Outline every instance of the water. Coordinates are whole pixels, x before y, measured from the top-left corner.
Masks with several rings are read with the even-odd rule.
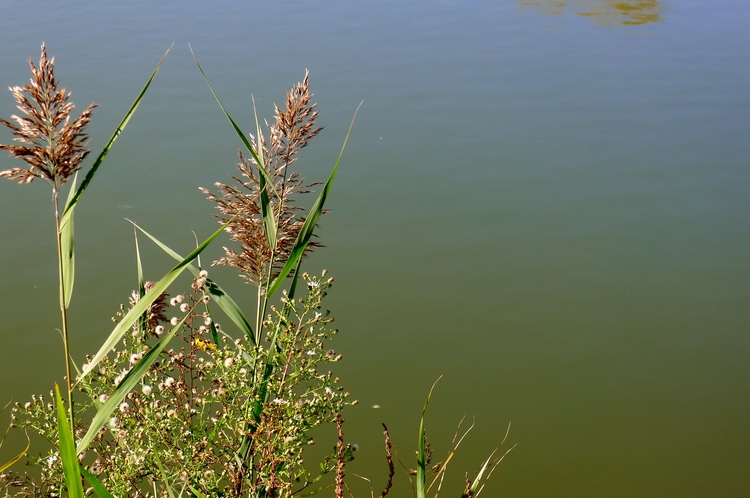
[[[72,314],[75,358],[95,350],[111,328],[109,318],[135,285],[132,232],[124,218],[134,219],[178,249],[191,247],[193,229],[203,237],[213,230],[212,210],[196,189],[232,175],[238,143],[204,85],[186,46],[189,41],[220,95],[246,129],[251,127],[251,93],[265,117],[308,67],[325,129],[300,162],[308,179],[325,178],[333,163],[355,107],[364,100],[320,233],[327,246],[310,259],[309,271],[327,267],[338,281],[329,302],[339,325],[340,377],[361,404],[347,415],[347,435],[362,448],[348,472],[359,497],[370,492],[352,473],[371,477],[377,490],[386,477],[379,423],[387,422],[401,459],[410,464],[421,406],[431,383],[441,375],[428,416],[428,431],[438,456],[445,451],[461,416],[476,417],[476,427],[459,452],[442,493],[452,494],[512,425],[508,443],[518,445],[494,474],[484,496],[747,496],[750,390],[749,279],[750,89],[749,15],[741,2],[574,1],[530,0],[522,2],[290,2],[272,8],[231,1],[210,7],[172,2],[38,4],[25,10],[4,8],[0,24],[0,88],[28,81],[27,56],[36,59],[42,40],[57,60],[57,74],[80,108],[97,101],[91,148],[100,149],[167,47],[176,42],[146,99],[80,205],[76,222],[79,264]],[[4,349],[0,399],[24,400],[33,392],[46,392],[62,375],[51,215],[47,189],[42,184],[25,187],[0,183],[0,255],[6,263],[0,308]],[[147,276],[157,278],[171,263],[155,250],[146,250]],[[391,496],[408,496],[408,483],[402,474]],[[0,99],[0,116],[15,112],[8,93]],[[233,286],[244,305],[253,301],[240,283]]]

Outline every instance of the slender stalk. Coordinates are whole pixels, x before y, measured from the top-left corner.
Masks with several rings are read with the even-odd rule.
[[[58,195],[58,188],[54,185],[52,190],[55,219],[58,261],[58,267],[60,298],[60,304],[62,324],[62,333],[64,349],[66,373],[66,384],[68,399],[68,409],[71,428],[74,428],[74,417],[73,396],[71,366],[71,359],[69,347],[69,341],[67,317],[67,306],[64,283],[64,270],[62,248],[62,236],[61,232],[60,219]]]

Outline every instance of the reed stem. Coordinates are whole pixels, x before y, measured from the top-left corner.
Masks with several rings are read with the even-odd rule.
[[[53,185],[53,202],[55,217],[57,248],[60,303],[62,326],[62,334],[64,349],[66,373],[66,384],[68,399],[68,409],[71,428],[74,428],[74,417],[73,396],[71,366],[71,360],[69,346],[69,339],[67,317],[67,308],[66,295],[62,246],[62,236],[60,223],[60,219],[58,195],[58,188]]]

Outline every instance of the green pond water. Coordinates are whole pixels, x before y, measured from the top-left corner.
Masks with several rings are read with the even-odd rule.
[[[750,497],[750,13],[741,1],[580,0],[335,2],[35,2],[22,6],[0,1],[0,89],[29,79],[27,58],[38,59],[41,41],[55,57],[57,75],[80,109],[96,101],[90,145],[100,150],[166,49],[176,43],[151,89],[79,205],[76,222],[78,270],[71,312],[74,359],[94,352],[112,329],[111,317],[137,283],[131,218],[182,253],[218,227],[198,187],[230,179],[240,144],[205,85],[190,55],[189,42],[227,107],[246,130],[252,126],[252,94],[261,116],[272,117],[273,105],[308,70],[325,129],[296,164],[309,180],[325,179],[333,165],[355,108],[364,100],[319,232],[325,245],[305,263],[310,273],[326,267],[337,280],[328,302],[341,332],[334,347],[345,356],[335,371],[360,404],[345,413],[347,437],[361,447],[347,474],[358,498],[369,496],[368,484],[353,474],[370,477],[378,494],[387,473],[379,423],[388,423],[400,459],[411,466],[421,407],[430,385],[441,375],[426,422],[437,460],[446,452],[461,416],[477,422],[452,464],[441,496],[459,496],[465,470],[473,472],[513,424],[506,445],[518,444],[494,474],[483,496],[568,497]],[[0,301],[0,402],[24,401],[34,392],[47,392],[63,375],[52,215],[48,187],[40,181],[24,187],[5,181],[0,182],[0,260],[4,261]],[[255,295],[228,269],[211,272],[249,310]],[[158,279],[173,263],[158,250],[141,243],[147,278]],[[9,91],[0,91],[0,116],[16,112]],[[390,496],[409,497],[409,484],[402,471]],[[226,239],[209,250],[203,264],[219,256]],[[0,170],[17,165],[2,155]],[[10,134],[0,129],[0,143],[9,143]]]

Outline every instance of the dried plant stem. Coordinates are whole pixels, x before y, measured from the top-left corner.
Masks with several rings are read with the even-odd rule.
[[[335,481],[336,483],[335,492],[336,498],[343,498],[344,494],[345,461],[345,447],[343,429],[343,425],[344,421],[339,412],[335,412],[335,421],[337,428],[338,437],[337,448],[337,458],[336,477]]]
[[[66,373],[66,384],[68,399],[68,410],[71,427],[75,427],[74,422],[73,391],[72,386],[71,357],[69,347],[69,339],[67,317],[67,311],[66,292],[64,286],[64,271],[62,241],[62,235],[59,208],[58,189],[55,185],[52,190],[55,221],[58,261],[58,269],[60,296],[60,304],[62,327],[62,334],[64,350]]]
[[[382,423],[385,441],[386,455],[387,462],[389,467],[389,472],[388,481],[384,490],[381,494],[379,498],[385,498],[388,494],[391,488],[393,483],[393,479],[395,472],[392,455],[392,446],[388,429],[386,425]]]

